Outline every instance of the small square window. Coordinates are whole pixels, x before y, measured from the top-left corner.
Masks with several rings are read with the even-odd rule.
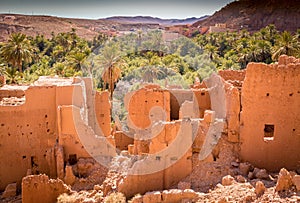
[[[274,125],[272,124],[265,124],[264,133],[264,140],[273,140],[274,138]]]

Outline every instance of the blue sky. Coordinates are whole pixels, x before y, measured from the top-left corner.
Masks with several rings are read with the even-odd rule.
[[[0,0],[0,13],[15,13],[33,15],[51,15],[63,17],[84,18],[98,19],[113,16],[150,16],[164,18],[179,18],[181,19],[191,17],[200,17],[204,15],[212,15],[215,11],[219,10],[224,6],[234,0],[84,0],[29,0]]]

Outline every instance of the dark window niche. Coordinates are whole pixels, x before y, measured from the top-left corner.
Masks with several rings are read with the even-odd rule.
[[[265,124],[264,133],[264,140],[274,140],[274,130],[275,128],[273,124]]]
[[[70,154],[69,157],[68,161],[70,165],[73,165],[77,163],[77,155],[75,154]]]

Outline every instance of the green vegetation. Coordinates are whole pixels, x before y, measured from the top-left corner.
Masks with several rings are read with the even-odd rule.
[[[203,35],[197,35],[191,39],[183,37],[172,41],[164,42],[161,30],[144,33],[140,31],[116,38],[108,39],[106,35],[100,34],[91,41],[77,37],[75,29],[67,33],[53,34],[50,40],[41,35],[30,37],[20,33],[12,34],[8,41],[0,44],[0,74],[6,75],[7,83],[33,83],[39,76],[46,75],[65,77],[78,76],[93,76],[95,87],[113,92],[117,81],[122,80],[132,84],[139,81],[150,82],[157,82],[163,85],[173,85],[180,84],[184,87],[188,87],[196,77],[203,79],[215,71],[222,69],[244,69],[249,62],[258,62],[271,63],[276,61],[281,54],[285,54],[293,56],[300,57],[300,30],[296,33],[292,34],[288,32],[279,33],[272,24],[255,33],[250,33],[246,31],[234,32],[214,33]]]
[[[210,58],[214,63],[217,69],[244,69],[249,62],[263,62],[268,64],[277,61],[279,56],[283,54],[298,57],[300,57],[300,29],[293,35],[287,31],[280,33],[277,31],[274,25],[270,25],[257,32],[251,34],[245,30],[238,32],[213,33],[205,35],[199,35],[194,38],[195,42],[204,49],[207,54],[209,54]]]
[[[62,33],[55,35],[52,32],[52,38],[47,39],[42,35],[38,35],[35,37],[30,37],[23,34],[17,33],[11,35],[8,41],[0,44],[0,73],[5,75],[8,83],[26,84],[31,83],[38,79],[39,76],[46,75],[65,77],[78,76],[82,75],[81,67],[86,59],[94,49],[98,47],[106,41],[107,37],[101,34],[93,39],[95,40],[89,42],[76,36],[75,29],[68,33]]]

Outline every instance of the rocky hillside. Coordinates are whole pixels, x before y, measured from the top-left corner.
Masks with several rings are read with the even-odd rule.
[[[21,32],[26,34],[30,36],[34,36],[38,34],[42,34],[47,37],[50,37],[52,32],[57,33],[64,32],[68,32],[75,28],[77,33],[80,37],[84,37],[88,39],[92,39],[98,33],[95,31],[95,27],[107,27],[106,23],[102,21],[87,20],[81,19],[75,19],[61,18],[50,16],[36,16],[26,15],[4,14],[0,14],[0,41],[6,40],[11,33],[16,32]]]
[[[296,31],[300,26],[300,0],[268,0],[264,1],[258,0],[238,0],[240,1],[235,1],[227,5],[210,17],[203,21],[199,21],[194,24],[195,27],[202,26],[209,26],[214,25],[217,23],[226,23],[228,27],[233,29],[238,30],[246,28],[250,31],[256,31],[270,24],[275,24],[276,28],[281,31],[285,30],[292,31]]]
[[[43,34],[47,38],[51,37],[51,33],[54,32],[55,34],[63,32],[70,32],[72,28],[76,29],[76,33],[81,37],[87,39],[91,39],[95,36],[100,32],[103,32],[108,34],[113,33],[120,31],[128,31],[134,28],[138,29],[157,28],[160,26],[158,25],[140,24],[124,24],[103,19],[96,20],[88,19],[61,18],[53,16],[36,16],[28,15],[6,14],[0,14],[0,41],[4,41],[8,39],[9,35],[14,32],[21,32],[25,34],[30,36],[34,36],[39,34]]]
[[[121,16],[117,16],[111,17],[104,19],[107,20],[112,21],[120,23],[138,23],[151,24],[170,25],[177,25],[192,24],[199,21],[206,19],[208,17],[207,15],[199,18],[192,17],[194,18],[180,19],[165,19],[157,18],[149,16],[137,16],[133,17]]]

